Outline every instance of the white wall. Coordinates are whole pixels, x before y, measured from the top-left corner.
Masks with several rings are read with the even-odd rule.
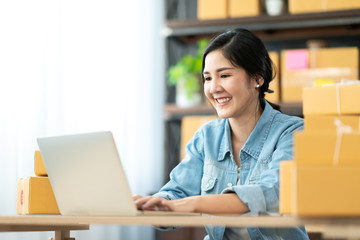
[[[0,214],[16,214],[16,186],[18,178],[33,176],[33,156],[37,146],[35,137],[72,133],[106,130],[112,130],[115,136],[133,193],[148,194],[157,190],[162,185],[163,161],[163,130],[162,113],[164,96],[163,81],[163,40],[161,36],[163,13],[163,0],[153,0],[122,1],[114,0],[11,0],[0,0],[0,171]],[[93,226],[90,231],[83,231],[73,234],[79,239],[151,239],[152,227],[141,227],[140,231],[137,227]],[[0,233],[0,239],[46,239],[51,233]]]

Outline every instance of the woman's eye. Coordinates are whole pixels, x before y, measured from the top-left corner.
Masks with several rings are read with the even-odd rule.
[[[211,77],[204,77],[205,82],[206,81],[210,81],[211,79]]]
[[[221,77],[222,78],[226,78],[230,76],[231,75],[226,74],[222,74]]]

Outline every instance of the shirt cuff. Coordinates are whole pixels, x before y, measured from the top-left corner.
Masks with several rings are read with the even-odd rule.
[[[224,189],[222,193],[236,193],[241,200],[243,202],[247,205],[250,211],[250,215],[258,215],[262,213],[266,213],[266,201],[262,190],[260,186],[252,185],[241,185],[239,186],[235,186]]]
[[[164,192],[159,192],[152,195],[154,197],[160,197],[170,200],[172,200],[176,199],[175,196],[174,197],[171,193],[163,191]]]

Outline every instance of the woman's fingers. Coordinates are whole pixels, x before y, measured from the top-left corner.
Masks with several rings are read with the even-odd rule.
[[[143,206],[143,210],[155,210],[168,211],[169,209],[166,205],[166,203],[170,200],[163,199],[165,198],[157,197],[153,197],[146,201],[146,202]]]
[[[139,199],[144,197],[138,194],[136,194],[132,196],[132,197],[134,201]]]
[[[145,197],[141,196],[139,197],[135,197],[134,201],[137,208],[137,209],[141,210],[143,209],[143,205],[146,204],[147,201],[151,198],[153,197],[151,196],[147,196]]]
[[[163,202],[169,200],[164,199],[164,198],[148,196],[144,197],[140,196],[141,197],[135,196],[133,196],[133,198],[137,207],[137,209],[144,210],[167,210],[167,208],[163,206]]]

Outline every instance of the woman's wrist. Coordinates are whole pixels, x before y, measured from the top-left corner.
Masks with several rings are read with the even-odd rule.
[[[193,207],[193,212],[197,212],[201,213],[202,211],[201,207],[202,197],[200,194],[199,196],[195,196],[191,197],[193,199],[191,199]]]

